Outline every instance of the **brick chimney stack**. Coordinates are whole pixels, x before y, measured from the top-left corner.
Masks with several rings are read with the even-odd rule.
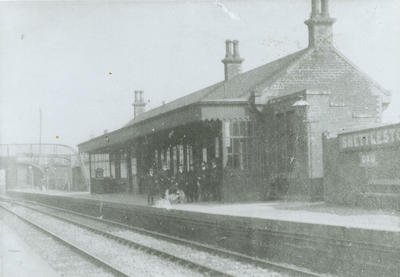
[[[134,93],[134,103],[132,104],[134,111],[134,118],[135,118],[140,114],[144,112],[145,112],[145,108],[146,104],[143,98],[143,91],[137,90],[135,90]]]
[[[224,67],[225,81],[226,81],[230,79],[236,75],[241,73],[241,65],[244,59],[241,58],[239,52],[239,41],[235,40],[234,41],[228,40],[225,41],[226,47],[226,53],[225,57],[222,61],[223,65],[224,63]]]
[[[333,37],[332,26],[336,20],[330,17],[329,12],[329,0],[312,0],[312,10],[310,18],[304,23],[308,26],[309,32],[309,47],[318,48],[316,49],[332,46],[333,41]]]

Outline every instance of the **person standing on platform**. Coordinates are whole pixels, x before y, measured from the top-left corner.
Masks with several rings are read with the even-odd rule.
[[[154,205],[154,197],[157,193],[158,189],[158,181],[154,174],[153,168],[149,168],[149,172],[148,173],[145,177],[144,179],[144,183],[147,193],[147,201],[148,205]]]
[[[209,180],[209,174],[206,163],[204,162],[202,162],[200,172],[199,170],[198,177],[198,188],[199,196],[201,201],[206,201],[208,200]]]
[[[211,194],[211,198],[214,200],[219,201],[221,200],[221,184],[220,171],[215,160],[212,160],[211,164],[211,168],[209,170],[210,178],[210,182],[209,193]]]
[[[189,170],[187,174],[187,196],[188,202],[193,202],[197,200],[198,198],[198,181],[197,174],[195,170],[195,168],[193,164],[190,164],[190,166]]]
[[[187,195],[187,177],[182,164],[178,166],[180,167],[179,168],[178,171],[175,176],[175,182],[177,183],[179,196],[179,201],[182,203]]]
[[[165,198],[167,189],[170,187],[171,183],[171,179],[169,175],[169,171],[166,164],[163,164],[162,169],[158,176],[158,182],[159,182],[161,198],[163,199]]]
[[[166,191],[166,198],[169,202],[171,204],[179,203],[179,191],[178,184],[175,179],[175,177],[174,177],[172,178],[171,179],[171,183],[169,187]]]

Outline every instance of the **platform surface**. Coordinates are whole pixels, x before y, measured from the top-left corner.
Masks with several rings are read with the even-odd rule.
[[[14,230],[9,227],[3,222],[0,219],[0,276],[5,277],[20,277],[43,276],[50,277],[55,276],[59,276],[47,263],[43,258],[24,242],[22,238],[17,235]]]
[[[312,203],[304,202],[296,202],[275,201],[271,202],[243,203],[218,203],[214,202],[202,203],[189,203],[168,205],[162,204],[155,206],[161,209],[181,210],[205,213],[260,218],[266,219],[327,225],[366,229],[389,231],[400,232],[400,213],[396,212],[363,210],[364,209],[326,205],[324,202],[316,202]],[[99,201],[138,205],[147,205],[146,195],[132,195],[128,193],[122,194],[90,194],[86,192],[43,191],[23,189],[25,190],[13,190],[20,192],[33,193],[64,196],[76,198],[85,198]]]

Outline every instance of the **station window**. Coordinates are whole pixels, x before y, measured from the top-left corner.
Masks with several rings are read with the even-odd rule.
[[[171,167],[171,149],[169,146],[166,152],[166,161],[167,167],[170,171]]]
[[[208,148],[204,147],[202,149],[202,162],[208,163],[207,162],[207,149]]]
[[[215,158],[219,158],[220,156],[220,141],[219,137],[216,137],[215,140]]]
[[[175,147],[172,147],[172,166],[173,174],[175,175],[177,171],[178,161],[178,152],[177,154],[178,149],[177,146],[173,146]]]
[[[179,165],[183,165],[184,167],[184,147],[183,145],[179,145],[178,147],[178,151],[179,155],[178,154],[179,160]]]
[[[114,178],[116,177],[116,171],[115,160],[111,159],[110,165],[111,177]]]
[[[165,158],[166,160],[165,155],[165,151],[161,150],[160,153],[160,159],[161,163],[160,168],[162,168],[163,164],[166,163]]]
[[[114,177],[117,179],[120,179],[121,177],[121,163],[120,156],[119,154],[115,154],[114,156],[113,154],[113,162],[115,166],[115,173]]]
[[[128,174],[127,157],[127,153],[122,153],[120,156],[120,177],[123,178],[128,178]]]
[[[232,168],[244,170],[250,168],[251,164],[250,160],[251,150],[251,145],[253,141],[254,135],[254,122],[250,121],[232,121],[230,122],[226,122],[225,129],[225,142],[227,150],[227,166]]]
[[[131,167],[132,175],[135,176],[137,175],[137,159],[134,157],[132,157],[131,160]]]
[[[186,151],[187,157],[186,159],[187,163],[187,169],[189,169],[191,164],[193,163],[193,150],[192,146],[188,145],[186,146],[187,148],[187,153]]]
[[[154,150],[154,161],[152,166],[154,166],[156,170],[157,169],[159,168],[159,164],[158,160],[159,162],[158,150]]]
[[[110,175],[110,167],[109,154],[107,153],[104,153],[100,154],[92,154],[91,157],[91,175],[94,176],[95,176],[96,169],[100,168],[103,169],[103,176],[105,177],[109,177]]]

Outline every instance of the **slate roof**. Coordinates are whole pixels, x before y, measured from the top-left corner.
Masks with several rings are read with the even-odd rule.
[[[128,122],[125,126],[131,126],[135,124],[160,115],[189,105],[197,103],[229,99],[248,98],[250,90],[257,85],[273,78],[273,76],[285,69],[294,63],[306,53],[310,50],[304,49],[251,70],[240,74],[227,81],[223,81],[187,95],[164,105],[153,109],[139,115],[135,118]]]
[[[333,100],[345,102],[350,101],[355,105],[359,104],[360,108],[365,106],[363,101],[368,97],[372,95],[382,97],[382,103],[389,104],[390,102],[391,93],[383,88],[348,60],[345,56],[332,46],[321,50],[311,48],[308,52],[295,62],[291,64],[288,68],[283,70],[272,79],[268,79],[263,83],[258,85],[259,88],[258,95],[260,95],[259,103],[265,103],[270,99],[277,97],[285,96],[306,89],[331,91]]]
[[[390,103],[390,92],[382,88],[368,76],[362,72],[350,62],[334,47],[330,47],[322,51],[312,48],[307,48],[238,75],[227,81],[223,81],[187,95],[164,105],[153,109],[139,115],[127,123],[124,127],[131,126],[136,124],[161,115],[193,104],[205,102],[224,102],[228,99],[248,99],[251,90],[255,90],[258,95],[258,102],[264,104],[271,98],[283,96],[305,89],[321,89],[334,90],[342,94],[362,89],[371,91],[375,94],[381,94],[384,96],[383,103]]]
[[[380,86],[349,61],[333,46],[320,50],[310,47],[235,76],[230,80],[220,82],[177,99],[171,102],[143,113],[131,120],[123,127],[115,131],[80,144],[80,146],[90,144],[92,148],[100,147],[96,143],[104,146],[103,137],[114,135],[121,138],[115,141],[123,140],[123,136],[130,137],[135,125],[179,110],[194,104],[213,105],[224,105],[234,103],[238,103],[246,105],[251,91],[255,91],[257,104],[265,104],[272,99],[292,94],[304,90],[322,90],[331,91],[330,100],[334,103],[351,100],[355,105],[352,110],[357,114],[364,114],[366,105],[370,95],[382,96],[382,104],[390,104],[391,93]],[[122,131],[126,135],[120,135]]]

